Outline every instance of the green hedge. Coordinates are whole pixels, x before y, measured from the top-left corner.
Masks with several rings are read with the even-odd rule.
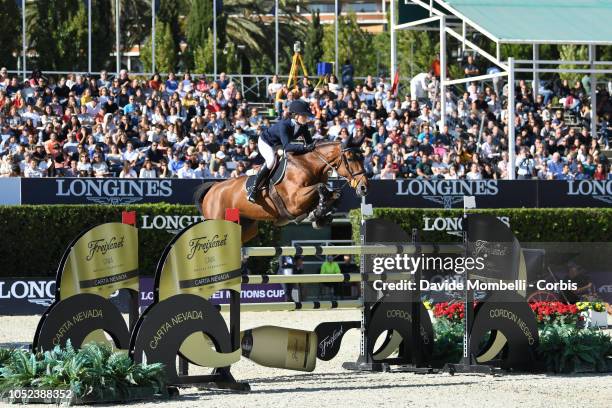
[[[99,205],[0,206],[0,259],[4,260],[0,273],[1,276],[54,276],[59,262],[66,247],[79,233],[93,226],[107,222],[120,222],[122,210],[136,211],[140,220],[140,215],[198,215],[195,206],[159,204],[148,205],[110,206]],[[479,211],[509,218],[511,227],[520,242],[612,242],[612,209],[597,209],[579,208],[575,209],[500,209]],[[408,231],[414,228],[424,229],[423,217],[462,217],[463,210],[377,208],[374,216],[388,219],[395,222]],[[165,231],[139,229],[139,264],[142,275],[152,275],[160,255],[173,236]],[[268,223],[260,223],[258,237],[248,244],[254,246],[276,245],[279,241],[281,230]],[[421,240],[431,242],[448,242],[460,239],[443,231],[422,232]],[[251,274],[267,272],[270,258],[258,258],[250,261]],[[353,237],[358,242],[359,230],[359,211],[352,211]]]
[[[530,209],[521,209],[470,210],[475,212],[488,213],[500,217],[509,217],[510,226],[519,242],[612,242],[612,208],[574,208],[552,209]],[[464,214],[462,209],[416,209],[376,208],[374,212],[374,216],[394,221],[408,232],[415,228],[423,230],[425,226],[424,218],[451,217],[460,217]],[[422,233],[420,239],[424,242],[446,242],[459,241],[459,237],[450,235],[443,231],[427,231]],[[358,242],[360,212],[356,210],[349,213],[353,228],[353,238]]]
[[[141,215],[198,215],[197,209],[193,206],[160,204],[113,206],[98,205],[0,206],[0,257],[3,261],[0,275],[5,277],[54,276],[62,255],[69,244],[78,234],[93,226],[108,222],[121,222],[121,214],[124,210],[137,212],[139,223]],[[166,231],[150,229],[139,229],[139,263],[141,274],[152,275],[163,250],[174,235]],[[260,223],[258,237],[248,244],[257,245],[272,245],[279,240],[279,230],[268,223]],[[269,259],[259,258],[250,263],[251,273],[263,273],[268,267]]]

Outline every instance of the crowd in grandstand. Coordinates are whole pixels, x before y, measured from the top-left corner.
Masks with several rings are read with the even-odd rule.
[[[262,162],[257,150],[257,136],[286,112],[290,101],[300,98],[310,103],[314,119],[312,133],[315,140],[335,140],[366,135],[362,148],[366,170],[375,179],[415,178],[476,179],[506,178],[509,171],[506,104],[509,85],[498,79],[491,83],[471,82],[463,92],[448,89],[446,97],[446,125],[441,125],[439,83],[434,71],[417,75],[399,91],[382,77],[376,79],[370,76],[362,82],[345,77],[342,84],[333,76],[318,88],[307,78],[302,78],[297,89],[289,89],[275,76],[268,88],[268,97],[276,112],[271,116],[249,104],[228,76],[221,72],[217,80],[187,73],[137,79],[124,69],[116,77],[103,72],[98,76],[70,75],[54,80],[35,70],[26,82],[2,68],[0,72],[0,177],[130,177],[227,178],[254,173]],[[609,84],[597,90],[598,132],[591,135],[590,84],[586,81],[542,81],[537,94],[522,80],[516,84],[516,169],[518,178],[561,179],[612,179],[610,164],[602,151],[609,148],[612,106]],[[481,74],[470,56],[463,69],[467,77]]]

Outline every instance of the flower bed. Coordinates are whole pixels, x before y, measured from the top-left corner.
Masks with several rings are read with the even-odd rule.
[[[542,328],[546,325],[555,323],[558,324],[575,326],[580,321],[584,319],[579,313],[578,305],[572,304],[567,304],[560,302],[531,302],[529,305],[536,315],[536,319],[540,328]]]
[[[576,304],[566,304],[559,302],[534,302],[529,304],[536,316],[540,339],[537,351],[538,360],[542,361],[547,371],[558,373],[577,372],[603,372],[612,371],[612,337],[600,330],[589,328],[582,328],[581,323],[585,320],[584,314],[593,311],[605,310],[605,306],[599,302],[580,302]],[[454,303],[443,302],[434,305],[432,309],[435,320],[434,327],[435,338],[433,362],[437,365],[446,361],[458,361],[462,353],[463,320],[465,313],[464,302]]]

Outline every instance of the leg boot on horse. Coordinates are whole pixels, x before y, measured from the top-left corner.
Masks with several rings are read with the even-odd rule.
[[[258,192],[264,188],[268,181],[271,171],[268,167],[263,165],[257,175],[257,178],[253,186],[249,192],[247,198],[249,202],[254,203],[256,199]]]

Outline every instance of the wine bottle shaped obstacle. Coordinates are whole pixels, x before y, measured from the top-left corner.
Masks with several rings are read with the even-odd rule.
[[[262,326],[247,330],[241,333],[241,347],[243,356],[263,366],[309,372],[314,370],[317,359],[328,361],[335,357],[339,350],[343,336],[348,330],[361,327],[359,321],[346,321],[344,322],[325,322],[320,324],[312,331],[293,329],[275,326]]]

